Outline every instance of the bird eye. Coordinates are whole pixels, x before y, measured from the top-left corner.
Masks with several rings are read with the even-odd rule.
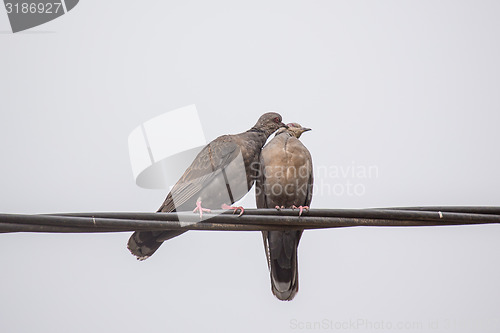
[[[279,123],[280,121],[279,117],[275,117],[277,118],[274,118],[274,122]]]

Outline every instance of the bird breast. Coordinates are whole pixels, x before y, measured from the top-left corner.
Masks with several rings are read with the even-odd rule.
[[[312,165],[309,151],[297,138],[281,135],[285,138],[276,139],[272,141],[263,149],[261,157],[261,170],[265,179],[264,186],[265,195],[274,202],[280,201],[285,206],[297,205],[307,194],[307,188],[312,170]]]

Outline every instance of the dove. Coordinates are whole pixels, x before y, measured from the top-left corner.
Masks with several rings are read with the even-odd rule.
[[[269,136],[281,127],[285,127],[280,114],[273,112],[269,112],[262,115],[254,126],[241,134],[219,136],[204,147],[171,190],[157,212],[172,212],[191,211],[198,212],[201,220],[204,212],[208,212],[212,209],[231,209],[243,211],[243,207],[231,207],[232,204],[242,198],[253,186],[259,170],[258,163],[261,151]],[[144,260],[151,256],[161,245],[165,241],[186,232],[182,230],[172,230],[170,231],[135,231],[129,239],[127,247],[139,260]]]
[[[262,150],[260,158],[260,169],[256,184],[256,202],[257,208],[273,208],[280,209],[285,208],[300,209],[299,218],[304,209],[308,209],[312,199],[313,177],[312,160],[310,152],[299,140],[302,133],[311,130],[296,123],[292,123],[277,131],[275,136]],[[288,230],[284,231],[263,231],[262,233],[271,281],[271,289],[273,293],[279,300],[288,301],[292,300],[298,291],[298,246],[303,230]]]

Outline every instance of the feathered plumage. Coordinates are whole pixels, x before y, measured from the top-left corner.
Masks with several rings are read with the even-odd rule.
[[[204,147],[169,193],[157,212],[192,211],[197,201],[201,201],[203,206],[210,209],[220,209],[222,204],[232,204],[243,197],[252,187],[258,171],[258,160],[262,148],[269,136],[280,127],[285,126],[280,115],[271,111],[261,116],[255,125],[247,131],[236,135],[224,135],[217,138]],[[162,242],[186,232],[181,230],[173,231],[136,231],[129,239],[128,248],[138,259],[143,260],[149,257],[161,246]]]
[[[280,129],[276,135],[262,150],[260,161],[260,170],[256,185],[257,208],[272,208],[279,207],[292,208],[296,206],[309,206],[311,202],[313,182],[312,159],[308,149],[298,140],[301,134],[311,129],[301,127],[298,123],[288,124],[288,129]],[[265,250],[270,272],[272,293],[280,300],[292,300],[298,291],[298,246],[303,230],[291,230],[287,231],[262,231]]]

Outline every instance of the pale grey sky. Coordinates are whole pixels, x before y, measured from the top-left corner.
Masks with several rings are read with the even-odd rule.
[[[86,212],[91,211],[155,211],[164,199],[166,190],[143,190],[134,184],[127,148],[128,134],[139,124],[165,112],[193,103],[197,106],[207,140],[248,129],[264,111],[279,111],[286,122],[297,122],[313,129],[300,138],[311,151],[315,168],[330,170],[315,177],[317,189],[311,207],[350,208],[431,205],[499,205],[500,189],[498,142],[500,114],[500,3],[496,1],[185,1],[150,2],[82,0],[70,13],[24,33],[11,34],[6,13],[0,8],[0,186],[0,212],[12,213]],[[165,244],[151,259],[138,263],[125,247],[130,233],[85,235],[32,234],[0,234],[0,331],[5,332],[299,332],[322,331],[361,332],[498,332],[500,300],[500,226],[415,228],[352,228],[304,232],[299,249],[300,292],[291,303],[280,302],[272,296],[261,237],[259,232],[190,232]],[[340,172],[373,167],[378,171],[367,177]],[[242,200],[246,207],[256,206],[251,194]],[[321,330],[306,329],[310,322],[321,322]],[[356,186],[358,193],[347,193]]]

